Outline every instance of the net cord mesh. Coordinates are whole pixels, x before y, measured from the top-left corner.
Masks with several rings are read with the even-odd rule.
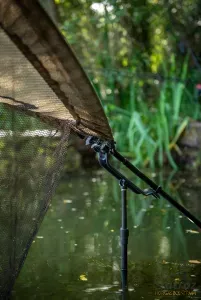
[[[56,130],[50,126],[44,125],[40,120],[26,115],[22,112],[15,111],[12,109],[1,104],[1,111],[6,117],[6,121],[1,128],[0,137],[0,146],[1,150],[0,159],[0,195],[0,223],[1,227],[0,236],[0,299],[8,299],[16,278],[23,264],[29,249],[49,206],[51,199],[59,180],[67,149],[70,132],[70,127],[68,126],[61,131]],[[9,123],[10,128],[7,127]]]
[[[8,298],[34,238],[37,233],[42,220],[48,208],[59,179],[65,159],[70,132],[74,131],[85,136],[90,135],[97,136],[103,139],[112,140],[112,133],[100,102],[80,64],[70,47],[64,40],[58,30],[37,1],[21,0],[0,0],[0,135],[0,300]]]

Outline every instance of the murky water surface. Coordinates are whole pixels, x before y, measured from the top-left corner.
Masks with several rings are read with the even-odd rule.
[[[129,261],[129,295],[123,295],[120,290],[121,286],[120,263],[120,243],[119,232],[121,220],[121,204],[119,187],[116,181],[104,172],[99,171],[95,173],[86,173],[66,175],[62,180],[50,208],[34,241],[23,268],[17,281],[13,295],[13,299],[56,299],[71,299],[75,300],[98,299],[201,299],[201,234],[195,225],[169,205],[167,201],[162,199],[156,200],[149,197],[138,196],[128,193],[128,224],[130,232],[128,257]],[[198,175],[170,174],[168,176],[151,174],[157,182],[175,197],[177,201],[189,208],[191,212],[201,219],[201,180]],[[136,184],[141,184],[136,180]]]

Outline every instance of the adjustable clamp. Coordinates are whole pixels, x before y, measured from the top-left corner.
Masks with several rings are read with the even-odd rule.
[[[90,145],[93,150],[98,153],[99,161],[100,165],[113,175],[113,176],[119,180],[119,181],[124,180],[127,187],[135,193],[137,194],[141,194],[145,196],[152,196],[156,198],[160,198],[158,192],[161,188],[159,187],[155,190],[151,188],[143,190],[142,189],[138,187],[127,178],[110,164],[109,159],[109,154],[113,154],[115,147],[115,143],[110,141],[103,141],[95,137],[89,136],[86,140],[86,145]]]

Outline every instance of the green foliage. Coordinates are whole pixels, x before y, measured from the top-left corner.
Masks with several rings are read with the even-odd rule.
[[[100,93],[101,87],[99,86],[98,90],[105,104],[105,110],[108,116],[119,149],[125,155],[133,159],[136,164],[146,165],[149,163],[153,168],[155,165],[162,166],[167,159],[173,168],[178,168],[172,156],[172,149],[180,153],[177,142],[188,124],[190,118],[195,118],[195,109],[197,106],[197,118],[200,117],[199,108],[199,103],[196,103],[193,95],[188,90],[183,82],[187,79],[188,61],[187,56],[178,73],[178,68],[176,68],[179,81],[165,81],[161,83],[157,82],[153,83],[149,82],[149,89],[154,90],[158,84],[158,91],[157,96],[153,97],[152,102],[146,100],[144,93],[144,83],[138,80],[128,79],[127,87],[131,89],[122,95],[122,107],[115,105],[112,100],[103,93]],[[173,71],[176,57],[172,56],[169,65],[164,65],[165,75],[168,79]],[[110,95],[116,94],[111,86]],[[100,79],[100,85],[104,81]],[[97,82],[95,87],[98,87]]]
[[[186,53],[189,48],[193,49],[195,53],[200,53],[200,44],[198,36],[200,29],[200,16],[201,6],[199,0],[184,0],[181,5],[180,0],[171,1],[161,0],[120,0],[116,1],[112,0],[77,0],[73,1],[67,0],[54,0],[58,11],[61,29],[63,33],[69,42],[74,48],[78,56],[86,67],[90,65],[111,68],[122,67],[128,69],[142,71],[151,71],[156,72],[160,67],[165,55],[169,55],[170,51],[178,53],[178,43],[182,53]]]
[[[181,7],[179,0],[172,1],[158,0],[107,0],[103,1],[81,0],[72,1],[68,0],[55,0],[62,32],[75,51],[88,74],[97,92],[101,99],[110,122],[119,150],[133,159],[136,163],[145,165],[149,164],[153,167],[157,165],[162,166],[166,160],[176,169],[176,164],[172,156],[172,150],[176,151],[181,154],[177,142],[188,124],[190,118],[200,119],[200,109],[195,92],[195,84],[200,76],[199,54],[201,49],[196,36],[200,27],[199,15],[201,8],[200,1],[184,0]]]

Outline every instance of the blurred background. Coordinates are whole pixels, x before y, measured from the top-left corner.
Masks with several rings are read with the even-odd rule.
[[[114,134],[118,150],[144,171],[178,201],[201,219],[200,199],[201,124],[201,0],[108,0],[102,1],[80,0],[41,0],[42,5],[52,18],[78,57],[101,100]],[[49,210],[33,243],[30,252],[13,291],[13,299],[124,299],[121,294],[119,229],[120,225],[120,194],[118,182],[98,167],[93,153],[86,151],[82,144],[73,138],[69,147],[62,179]],[[129,193],[128,206],[128,224],[130,230],[129,245],[129,292],[132,299],[166,299],[156,293],[168,287],[178,291],[194,289],[194,296],[200,299],[201,257],[201,234],[195,226],[162,199],[154,200],[150,197],[145,198]],[[190,299],[187,293],[180,298],[172,296],[171,299]],[[143,184],[136,178],[132,178],[137,185],[144,188]]]
[[[64,36],[72,47],[88,75],[101,100],[110,122],[119,150],[141,166],[161,166],[165,163],[175,169],[179,166],[199,167],[200,159],[199,150],[201,142],[200,135],[201,73],[201,4],[199,0],[176,0],[172,1],[160,0],[108,0],[102,1],[80,0],[71,1],[65,0],[40,0],[44,7],[52,17]]]

